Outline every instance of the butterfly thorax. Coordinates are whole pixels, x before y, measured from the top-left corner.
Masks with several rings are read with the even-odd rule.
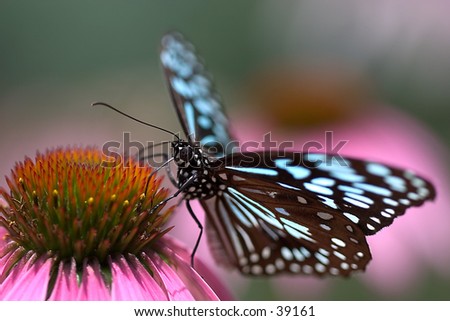
[[[208,157],[203,151],[200,146],[193,146],[188,142],[179,140],[172,143],[173,153],[174,160],[178,167],[177,175],[179,188],[184,188],[184,199],[207,199],[217,194],[217,192],[221,190],[222,184],[218,184],[216,177],[213,175],[214,173],[213,167]]]

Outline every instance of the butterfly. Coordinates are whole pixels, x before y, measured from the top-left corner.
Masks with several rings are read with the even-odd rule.
[[[177,184],[178,190],[173,197],[181,194],[190,213],[201,229],[193,252],[193,256],[203,233],[203,226],[196,217],[190,204],[191,200],[198,200],[206,213],[205,226],[210,248],[216,260],[224,265],[236,268],[244,274],[255,275],[272,275],[285,272],[294,274],[335,275],[347,276],[354,271],[364,270],[372,256],[365,237],[389,225],[409,207],[422,205],[425,201],[435,199],[435,190],[430,182],[410,171],[375,162],[327,154],[271,151],[247,152],[236,151],[237,144],[230,131],[229,121],[220,98],[202,60],[191,43],[179,32],[171,32],[162,37],[160,59],[174,105],[187,141],[178,137],[172,143],[173,160],[177,166],[177,174],[173,181]]]

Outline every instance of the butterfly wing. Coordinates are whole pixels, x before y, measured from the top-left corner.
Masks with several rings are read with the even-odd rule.
[[[273,198],[262,189],[270,186],[259,185],[246,190],[230,187],[221,195],[201,202],[207,213],[207,230],[212,252],[218,262],[237,267],[243,274],[259,275],[263,274],[270,275],[283,272],[291,273],[348,275],[355,270],[363,270],[371,258],[368,246],[361,230],[338,212],[330,209],[325,210],[317,200],[312,200],[306,205],[300,204],[296,193],[272,185],[269,190],[273,193],[277,191],[282,197]],[[322,217],[329,218],[326,222]]]
[[[230,154],[217,169],[216,174],[225,190],[212,199],[201,201],[207,213],[207,223],[214,230],[212,248],[217,258],[239,268],[245,274],[271,274],[283,271],[294,273],[300,272],[322,274],[347,275],[354,270],[363,270],[371,257],[364,235],[370,235],[391,224],[396,217],[403,214],[408,207],[421,205],[424,201],[435,197],[435,191],[430,183],[411,172],[372,162],[321,154],[286,153],[281,157],[270,152]]]
[[[219,156],[230,153],[234,145],[232,136],[228,128],[228,119],[225,113],[220,97],[214,87],[211,77],[207,72],[201,59],[197,54],[193,45],[189,42],[178,32],[172,32],[165,35],[162,39],[160,58],[168,84],[173,102],[185,133],[191,143],[199,142],[203,149],[212,156]]]

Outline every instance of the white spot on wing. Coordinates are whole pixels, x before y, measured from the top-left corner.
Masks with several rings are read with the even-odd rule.
[[[346,259],[346,256],[341,253],[342,252],[337,251],[333,251],[333,254],[337,257],[343,261],[347,260]]]
[[[339,275],[339,270],[337,268],[333,267],[332,266],[329,270],[330,274],[335,276]]]
[[[315,268],[318,273],[322,273],[325,272],[326,269],[324,265],[320,263],[316,263],[315,266]]]
[[[384,178],[384,181],[392,187],[403,188],[405,187],[406,183],[404,179],[400,177],[394,176],[388,176]]]
[[[367,204],[373,204],[374,202],[373,200],[368,197],[362,195],[350,193],[346,193],[346,197],[347,196],[356,200],[363,202]]]
[[[291,261],[293,258],[294,257],[292,252],[289,248],[285,247],[282,247],[281,250],[281,254],[283,258],[287,261]]]
[[[325,220],[329,220],[333,219],[334,216],[331,214],[324,212],[318,212],[317,214],[321,219]]]
[[[344,243],[341,239],[337,238],[332,238],[331,241],[335,244],[341,247],[345,247],[346,246],[345,241]]]
[[[369,230],[374,231],[375,229],[375,227],[374,226],[370,224],[366,224],[366,225]]]
[[[393,209],[389,208],[385,209],[384,211],[390,214],[395,214],[395,211]]]
[[[292,248],[292,253],[293,253],[296,260],[301,262],[304,261],[305,258],[303,254],[298,250],[300,249],[295,248],[293,250]]]
[[[303,271],[303,273],[307,274],[311,274],[313,272],[313,268],[309,265],[303,265],[302,269]]]
[[[251,256],[249,257],[251,262],[255,263],[259,261],[259,255],[257,253],[253,253],[249,255]]]
[[[367,209],[370,207],[368,204],[364,203],[349,197],[344,197],[343,200],[356,206]]]
[[[357,182],[362,182],[366,179],[364,178],[366,177],[352,173],[342,172],[331,172],[330,175],[331,176],[338,179],[348,182],[356,183]]]
[[[210,118],[203,115],[201,115],[197,118],[197,122],[201,128],[202,127],[204,129],[210,129],[212,125],[212,122]]]
[[[325,177],[318,177],[311,180],[311,182],[312,184],[324,186],[329,187],[334,185],[335,184],[335,180]]]
[[[236,229],[239,233],[244,241],[245,245],[250,253],[255,251],[255,248],[250,238],[246,232],[245,232],[241,226],[237,225],[236,228]],[[238,240],[236,238],[236,241],[240,244]],[[239,246],[240,248],[240,245]]]
[[[382,196],[386,196],[388,197],[392,195],[392,192],[385,188],[377,186],[371,184],[363,183],[353,183],[354,187],[359,188],[363,190],[377,194]]]
[[[300,265],[296,263],[291,263],[289,266],[290,271],[294,273],[296,273],[300,272]]]
[[[282,218],[279,219],[284,223],[284,229],[290,234],[294,237],[299,239],[301,238],[311,242],[315,242],[315,240],[311,238],[312,234],[310,233],[308,228],[291,220],[282,217]]]
[[[281,270],[284,269],[285,265],[285,261],[284,263],[283,259],[279,258],[278,257],[275,261],[275,265],[277,269]]]
[[[310,257],[311,255],[311,254],[305,247],[301,247],[300,250],[305,257]]]
[[[366,165],[366,169],[370,174],[378,176],[385,176],[390,174],[391,172],[389,168],[381,164],[375,163],[369,163]]]
[[[416,201],[420,199],[420,198],[417,193],[411,192],[410,191],[407,195],[408,198],[412,200],[415,200]]]
[[[276,271],[276,267],[272,264],[267,264],[269,265],[265,266],[265,272],[270,275],[275,273]]]
[[[289,166],[288,163],[292,161],[289,159],[278,159],[276,160],[275,161],[275,165],[279,168],[285,170],[291,174],[295,179],[303,179],[307,177],[311,174],[310,170],[304,167],[300,166]]]
[[[317,185],[306,182],[305,181],[304,186],[305,188],[314,193],[322,194],[327,195],[333,195],[333,190],[327,187]]]
[[[329,225],[325,224],[320,224],[320,227],[325,230],[328,231],[332,230],[331,229],[331,227]]]
[[[239,261],[240,266],[244,266],[248,264],[248,259],[244,256],[245,257],[241,257],[240,256]]]
[[[283,229],[283,226],[271,211],[270,211],[265,207],[261,205],[253,200],[247,197],[233,188],[228,188],[228,191],[237,199],[241,202],[246,204],[246,205],[253,213],[266,222],[270,224],[279,229]]]
[[[281,214],[286,215],[290,215],[285,209],[280,207],[276,207],[275,210]]]
[[[398,206],[399,205],[398,202],[392,199],[388,198],[383,198],[383,202],[388,205],[394,206]]]
[[[224,173],[220,173],[219,176],[222,180],[227,180],[227,175]]]
[[[292,190],[301,191],[301,189],[290,185],[279,182],[277,182],[277,184],[285,188],[292,189]]]
[[[262,258],[264,259],[268,259],[270,257],[271,251],[271,250],[269,246],[265,246],[267,247],[264,247],[261,253]]]
[[[327,196],[318,195],[322,203],[334,209],[338,209],[338,207],[335,203],[333,199],[326,197]]]
[[[356,188],[344,185],[338,185],[338,187],[337,188],[342,191],[357,194],[363,194],[363,190]]]
[[[261,266],[259,265],[254,265],[251,268],[251,270],[252,274],[257,275],[258,275],[262,274],[263,270]]]
[[[330,263],[329,259],[321,254],[322,253],[316,252],[314,256],[315,256],[318,261],[319,261],[324,265],[328,265]]]
[[[254,174],[260,175],[273,176],[277,176],[278,174],[278,172],[276,170],[267,168],[262,168],[242,167],[225,167],[228,169]]]

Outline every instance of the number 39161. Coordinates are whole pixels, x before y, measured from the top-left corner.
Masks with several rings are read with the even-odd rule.
[[[288,316],[313,317],[315,316],[314,311],[314,307],[312,306],[277,306],[277,313],[276,311],[277,316]]]

